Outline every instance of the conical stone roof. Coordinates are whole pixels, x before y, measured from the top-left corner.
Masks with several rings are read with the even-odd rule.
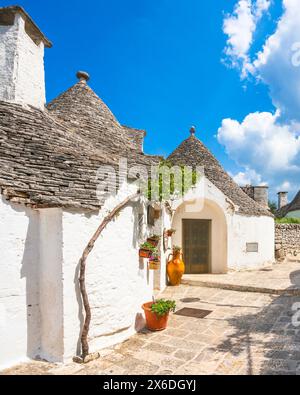
[[[276,214],[276,216],[280,217],[280,218],[284,217],[289,213],[295,211],[300,210],[300,190],[295,197],[292,202],[278,210]]]
[[[25,108],[19,105],[0,101],[0,193],[13,202],[43,207],[54,207],[77,208],[89,210],[98,210],[104,202],[105,196],[99,196],[98,185],[99,170],[103,166],[111,166],[115,169],[117,174],[122,171],[126,177],[125,169],[119,170],[119,160],[126,158],[129,166],[134,165],[143,165],[145,170],[150,172],[150,166],[159,162],[161,158],[157,156],[150,156],[141,152],[141,146],[135,142],[134,136],[135,130],[120,125],[109,109],[87,84],[87,80],[82,80],[50,103],[44,112],[33,108]],[[135,174],[130,174],[130,178],[135,178]],[[85,73],[79,75],[85,77]]]
[[[194,136],[194,130],[190,137],[181,143],[179,147],[168,157],[168,161],[175,165],[186,165],[195,168],[200,165],[204,167],[205,176],[236,205],[239,206],[239,213],[242,214],[252,216],[264,216],[262,215],[272,216],[272,214],[257,203],[246,194],[224,170],[219,162],[213,155],[195,135]]]
[[[86,80],[80,80],[80,81],[49,103],[47,107],[50,113],[60,122],[64,124],[71,130],[92,142],[96,148],[107,151],[118,152],[137,149],[132,142],[126,131],[119,123],[108,107],[106,105],[87,84]]]

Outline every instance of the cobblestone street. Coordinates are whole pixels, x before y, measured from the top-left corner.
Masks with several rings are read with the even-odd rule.
[[[240,292],[195,286],[184,285],[174,288],[168,287],[162,297],[175,299],[177,303],[177,310],[186,307],[198,308],[213,311],[206,318],[202,319],[172,315],[166,332],[152,333],[145,330],[120,345],[101,351],[101,358],[86,365],[72,363],[65,365],[58,365],[40,362],[19,365],[1,374],[37,374],[62,375],[69,374],[84,375],[97,374],[101,375],[126,374],[169,374],[187,375],[192,374],[237,374],[242,375],[275,374],[300,374],[300,327],[295,326],[295,311],[293,311],[293,304],[300,301],[300,296],[280,296],[256,293]],[[294,275],[298,276],[299,272],[294,271]]]

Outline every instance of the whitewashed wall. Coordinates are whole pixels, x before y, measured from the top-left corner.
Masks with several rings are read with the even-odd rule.
[[[274,218],[265,216],[257,217],[250,217],[238,215],[235,215],[228,219],[229,232],[228,245],[229,256],[228,257],[229,268],[238,270],[243,269],[250,269],[271,264],[275,261],[274,253],[275,237],[275,229]],[[247,252],[246,243],[258,243],[258,252]]]
[[[211,273],[225,273],[230,269],[236,270],[259,267],[267,265],[274,261],[274,245],[275,241],[274,226],[274,219],[271,217],[263,216],[259,217],[253,216],[245,216],[237,214],[238,208],[225,195],[210,182],[207,178],[203,177],[200,183],[182,199],[174,202],[173,207],[175,211],[172,227],[178,230],[173,238],[173,244],[178,245],[182,247],[182,219],[208,219],[212,220],[212,228]],[[259,243],[259,250],[257,253],[253,252],[247,252],[246,247],[247,243]]]
[[[0,100],[14,102],[25,105],[31,105],[35,107],[43,109],[45,102],[45,86],[44,63],[44,44],[36,45],[28,35],[25,30],[25,22],[22,16],[17,14],[15,18],[15,22],[13,26],[0,26]]]
[[[90,339],[91,351],[95,351],[122,341],[144,326],[141,307],[143,303],[152,300],[154,283],[153,272],[149,271],[145,261],[139,259],[138,254],[139,245],[138,204],[133,203],[121,211],[117,219],[109,224],[97,242],[87,262],[86,284],[92,310],[92,320],[90,332]],[[83,306],[73,301],[80,301],[79,290],[77,281],[79,272],[78,263],[84,249],[101,222],[106,213],[126,197],[121,195],[116,199],[111,199],[99,215],[87,215],[74,212],[63,212],[63,249],[64,309],[64,333],[65,359],[71,358],[80,350],[78,341],[83,318]]]
[[[64,309],[63,290],[64,284],[62,263],[63,263],[62,209],[47,209],[45,210],[39,210],[39,245],[36,247],[40,250],[39,259],[39,285],[40,289],[39,296],[40,313],[41,349],[40,355],[44,360],[59,362],[63,362],[64,346],[63,338],[64,334]],[[76,299],[73,303],[76,304]]]
[[[100,213],[88,214],[76,211],[64,211],[60,209],[50,209],[32,210],[20,205],[13,205],[0,198],[0,271],[0,368],[5,367],[23,360],[39,356],[47,360],[60,362],[69,360],[80,352],[80,331],[82,327],[84,313],[79,290],[78,278],[79,274],[79,261],[85,247],[107,213],[135,190],[133,186],[124,189],[116,198],[109,199]],[[138,255],[139,246],[150,234],[162,232],[163,222],[159,220],[153,228],[147,227],[146,204],[137,201],[128,205],[107,227],[97,242],[87,262],[86,284],[92,310],[92,319],[90,333],[91,352],[123,341],[144,326],[142,304],[152,300],[154,288],[160,289],[165,287],[165,264],[159,272],[150,271],[146,260],[140,259]]]
[[[61,361],[68,360],[78,353],[80,348],[80,331],[83,321],[83,312],[78,283],[80,257],[85,247],[106,214],[134,190],[126,187],[116,198],[109,199],[100,213],[86,214],[75,211],[65,211],[58,209],[33,210],[8,203],[0,197],[0,249],[1,253],[0,268],[0,368],[25,359],[40,356],[51,361]],[[134,202],[124,209],[116,219],[107,226],[88,259],[87,266],[87,288],[92,309],[92,319],[90,335],[91,352],[124,340],[144,325],[141,307],[143,303],[152,300],[153,289],[164,289],[166,282],[166,261],[168,252],[162,254],[161,271],[149,271],[146,262],[138,257],[139,243],[153,233],[160,234],[171,226],[169,215],[164,208],[160,220],[151,228],[147,227],[145,204]],[[199,186],[186,197],[187,202],[180,201],[173,203],[177,210],[173,219],[173,225],[177,230],[173,240],[173,244],[181,244],[181,219],[187,217],[213,219],[213,272],[217,273],[232,269],[254,268],[274,261],[274,220],[269,217],[245,217],[234,213],[232,203],[207,180],[203,185]],[[179,211],[181,206],[204,196],[203,204],[196,213]],[[246,243],[259,242],[259,253],[246,253]],[[227,223],[227,244],[223,237],[226,232],[217,233]]]
[[[211,263],[210,272],[215,274],[227,272],[227,262],[228,258],[227,251],[227,229],[225,216],[221,209],[212,204],[210,200],[205,200],[203,208],[198,212],[187,212],[186,207],[187,203],[180,206],[173,222],[173,228],[178,230],[173,237],[173,244],[183,247],[182,234],[182,223],[183,219],[196,219],[211,220]]]
[[[154,272],[154,282],[155,290],[163,291],[166,286],[168,280],[167,277],[167,266],[168,258],[172,250],[172,242],[171,238],[168,238],[168,242],[166,246],[168,248],[164,251],[164,243],[162,238],[160,243],[161,253],[161,264],[160,269]],[[169,229],[172,227],[171,222],[171,218],[170,214],[166,208],[166,207],[162,206],[162,211],[161,218],[156,222],[155,227],[151,233],[163,236],[164,231]]]
[[[38,245],[38,212],[16,205],[7,204],[0,195],[0,311],[0,368],[25,360],[29,357],[34,357],[40,354],[40,327],[38,273],[39,254]]]

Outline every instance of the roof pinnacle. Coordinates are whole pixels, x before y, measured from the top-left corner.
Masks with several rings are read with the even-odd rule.
[[[87,81],[85,82],[89,81],[90,77],[90,76],[87,72],[83,71],[78,71],[76,75],[79,80],[82,81]]]
[[[196,128],[197,127],[193,126],[190,128],[190,132],[191,136],[194,136],[196,133]]]

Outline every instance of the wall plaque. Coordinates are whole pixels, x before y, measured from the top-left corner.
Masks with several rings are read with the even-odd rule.
[[[247,243],[246,246],[246,251],[249,252],[258,252],[258,243]]]

